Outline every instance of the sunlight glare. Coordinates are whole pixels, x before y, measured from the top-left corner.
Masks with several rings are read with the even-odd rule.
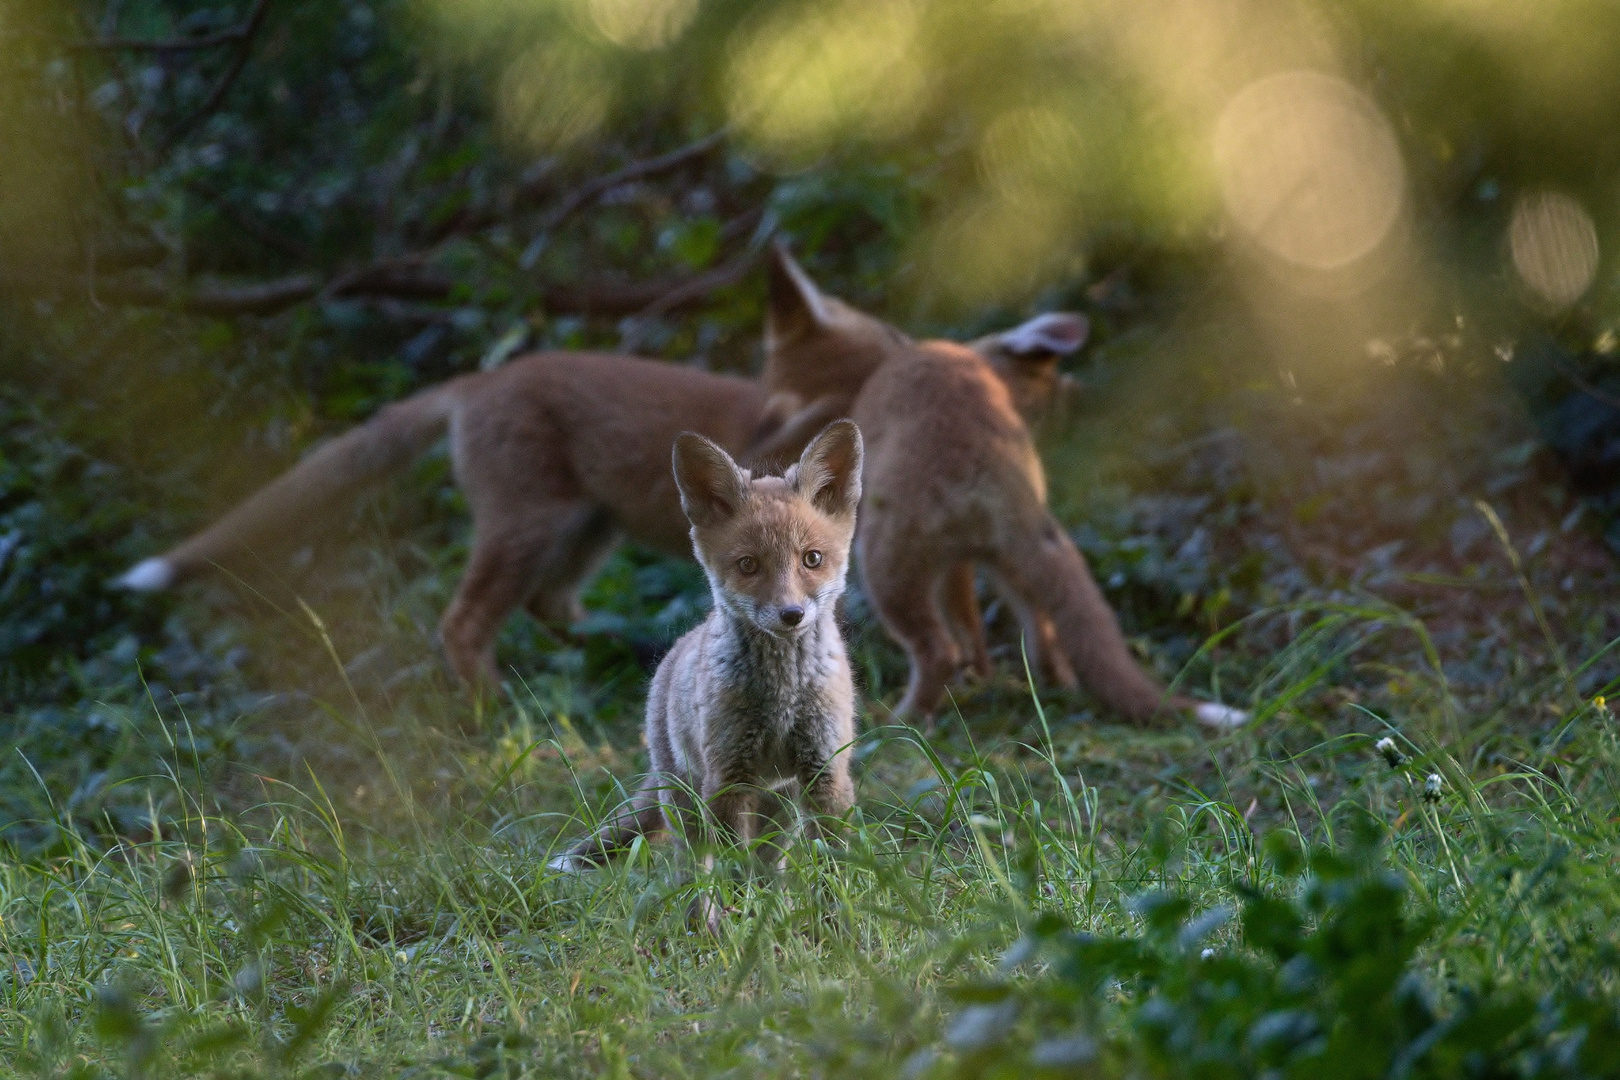
[[[770,155],[801,162],[822,152],[841,136],[851,132],[880,137],[904,132],[922,103],[924,80],[918,49],[918,15],[912,4],[901,0],[857,0],[795,16],[774,16],[737,43],[730,78],[730,113],[746,135]]]
[[[660,49],[671,43],[684,32],[697,12],[698,0],[588,0],[588,8],[592,22],[603,35],[616,44],[626,48],[645,51]]]
[[[1216,125],[1214,155],[1217,176],[1226,208],[1237,225],[1266,251],[1294,265],[1324,271],[1343,268],[1372,253],[1392,230],[1404,203],[1405,170],[1393,132],[1372,101],[1341,79],[1318,71],[1298,70],[1271,75],[1245,87],[1227,105]]]

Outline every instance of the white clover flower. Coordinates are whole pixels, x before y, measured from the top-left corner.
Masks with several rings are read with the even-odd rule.
[[[1407,760],[1406,756],[1391,737],[1386,736],[1375,743],[1375,749],[1386,761],[1391,768],[1398,767]]]
[[[1426,778],[1423,790],[1423,798],[1430,803],[1438,802],[1442,795],[1444,784],[1442,777],[1437,773],[1430,773]]]

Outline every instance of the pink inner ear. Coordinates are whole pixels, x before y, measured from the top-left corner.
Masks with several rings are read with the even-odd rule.
[[[1044,314],[1006,332],[1001,337],[1001,344],[1013,354],[1026,354],[1044,352],[1066,355],[1075,352],[1083,345],[1089,334],[1089,321],[1084,315],[1060,312]]]

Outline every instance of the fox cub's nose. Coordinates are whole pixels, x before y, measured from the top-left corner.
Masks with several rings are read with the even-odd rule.
[[[779,617],[784,626],[793,627],[799,625],[805,614],[803,606],[792,605],[781,608],[779,612]]]

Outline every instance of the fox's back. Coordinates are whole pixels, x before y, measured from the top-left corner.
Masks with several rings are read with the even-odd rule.
[[[756,428],[766,397],[755,381],[708,372],[685,365],[607,353],[549,352],[523,357],[494,372],[468,378],[462,422],[482,428],[473,438],[488,445],[490,459],[500,459],[503,445],[521,431],[525,441],[549,438],[550,448],[583,493],[608,507],[635,540],[681,555],[688,551],[687,527],[669,469],[669,447],[680,431],[698,431],[730,450],[739,451]],[[526,462],[511,462],[511,467],[532,467]]]
[[[931,532],[987,527],[996,516],[1045,502],[1045,479],[1030,433],[1019,415],[1004,383],[981,357],[962,346],[930,341],[885,364],[869,379],[856,402],[854,416],[867,438],[866,504],[872,514],[909,517],[917,527]]]

